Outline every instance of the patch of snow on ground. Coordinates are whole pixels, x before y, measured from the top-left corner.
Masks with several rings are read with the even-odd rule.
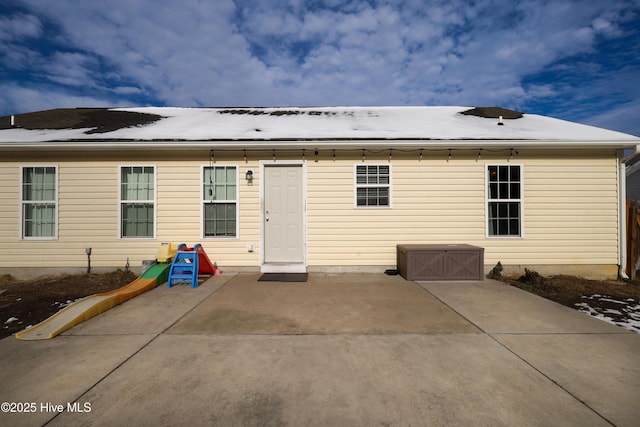
[[[7,325],[14,322],[19,320],[20,319],[13,317],[11,317],[3,323],[6,325]]]
[[[588,314],[596,318],[621,327],[633,332],[640,333],[640,303],[631,298],[621,301],[605,296],[596,294],[589,296],[582,296],[585,302],[574,304],[579,311]],[[606,305],[615,305],[615,307],[603,307]],[[589,301],[594,301],[590,304],[589,305]]]
[[[68,306],[77,301],[79,300],[77,299],[75,300],[68,300],[65,302],[56,302],[52,305],[55,305],[59,308],[57,309],[62,309]]]

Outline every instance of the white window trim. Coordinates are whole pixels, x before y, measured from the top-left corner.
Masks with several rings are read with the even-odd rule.
[[[393,206],[393,169],[390,163],[378,162],[380,163],[357,163],[353,165],[353,183],[354,187],[353,196],[353,204],[354,208],[359,209],[391,209]],[[365,188],[375,186],[373,185],[365,185],[357,183],[357,166],[389,166],[389,182],[388,186],[389,192],[389,206],[359,206],[357,203],[357,192],[358,188]],[[381,185],[376,185],[379,187]]]
[[[525,219],[524,196],[524,165],[521,163],[512,163],[508,162],[496,163],[493,162],[484,164],[485,182],[485,237],[488,239],[525,239]],[[490,199],[489,198],[489,182],[490,184],[489,169],[492,166],[516,166],[520,167],[520,199],[511,199],[511,201],[516,201],[520,203],[520,235],[516,236],[500,235],[490,235],[489,230],[489,219],[490,215],[489,206]]]
[[[158,211],[157,207],[157,191],[158,169],[156,164],[144,164],[132,163],[130,164],[120,164],[117,169],[118,181],[118,204],[117,208],[118,214],[117,213],[118,221],[118,239],[123,240],[133,240],[137,241],[150,240],[156,240]],[[147,203],[152,202],[154,207],[153,230],[153,236],[151,237],[146,236],[142,237],[134,237],[123,236],[122,223],[122,207],[123,203],[122,196],[122,167],[152,167],[154,172],[154,186],[153,201],[144,201]]]
[[[202,164],[200,170],[199,193],[200,191],[200,235],[202,239],[211,240],[240,240],[240,168],[238,164],[216,164]],[[204,174],[205,168],[209,168],[212,167],[235,167],[236,171],[236,197],[235,201],[236,207],[236,236],[205,236],[204,219],[205,221],[205,205],[208,201],[203,197]],[[228,203],[232,201],[224,201]]]
[[[59,170],[58,165],[46,164],[29,164],[20,166],[19,171],[19,186],[20,184],[19,193],[19,239],[26,241],[35,241],[58,240],[59,226]],[[23,184],[24,168],[46,168],[48,167],[53,167],[55,171],[55,195],[53,203],[55,203],[55,217],[54,236],[40,237],[32,237],[24,235],[24,209],[26,204],[24,200],[23,190],[24,188]]]

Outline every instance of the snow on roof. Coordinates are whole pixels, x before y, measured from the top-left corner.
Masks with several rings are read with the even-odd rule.
[[[640,138],[631,135],[543,116],[498,109],[480,111],[482,117],[466,113],[473,107],[288,107],[266,108],[188,108],[166,107],[124,108],[98,110],[112,117],[109,125],[97,124],[86,118],[77,122],[77,128],[60,128],[50,119],[49,126],[59,129],[20,128],[21,116],[16,116],[16,127],[0,129],[0,148],[23,143],[41,143],[57,141],[86,141],[204,141],[345,140],[379,139],[396,140],[416,139],[437,141],[470,140],[609,142],[621,142],[631,145],[640,144]],[[123,112],[134,113],[141,119],[127,122],[124,126],[113,126],[113,118]],[[494,116],[501,111],[505,112],[502,127]],[[72,110],[49,110],[68,114]]]

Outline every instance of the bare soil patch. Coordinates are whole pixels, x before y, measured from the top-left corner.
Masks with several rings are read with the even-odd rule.
[[[630,330],[640,333],[640,281],[596,280],[591,280],[573,276],[563,275],[543,277],[534,271],[527,270],[525,275],[518,278],[512,277],[494,277],[511,285],[527,291],[618,325]]]
[[[71,302],[89,295],[106,292],[117,289],[133,281],[137,276],[131,272],[119,270],[102,274],[83,274],[48,277],[25,281],[18,281],[9,276],[0,276],[0,338],[6,337],[44,320]],[[597,317],[601,314],[608,316],[611,322],[640,333],[640,281],[629,282],[621,281],[600,281],[565,275],[542,277],[533,271],[521,277],[495,277],[506,283],[575,309],[586,312]],[[637,329],[626,327],[635,324]],[[585,310],[584,303],[592,309]]]
[[[26,281],[18,281],[8,275],[0,276],[0,338],[15,334],[30,325],[34,325],[44,320],[70,303],[80,298],[117,289],[135,280],[137,276],[129,271],[117,270],[113,272],[100,274],[83,274],[45,277]]]

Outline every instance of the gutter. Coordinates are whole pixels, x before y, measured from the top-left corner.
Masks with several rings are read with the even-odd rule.
[[[223,151],[252,150],[258,151],[265,150],[327,149],[348,150],[368,148],[393,149],[476,149],[480,148],[487,149],[615,149],[623,150],[635,147],[634,155],[638,153],[637,140],[590,140],[510,139],[503,140],[475,138],[450,139],[410,138],[312,138],[236,139],[228,138],[224,139],[192,140],[156,139],[143,140],[115,139],[76,139],[41,141],[0,141],[0,150],[112,150],[128,149],[139,150],[204,150],[215,149]]]

